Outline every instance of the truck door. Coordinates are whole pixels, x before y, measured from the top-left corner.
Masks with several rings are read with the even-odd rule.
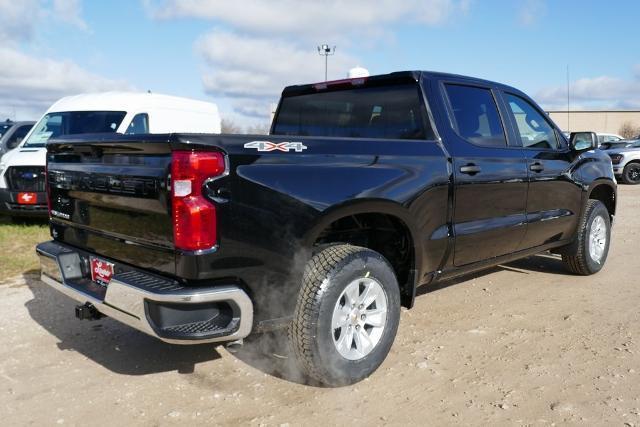
[[[529,184],[527,202],[527,230],[520,249],[530,248],[570,238],[577,227],[582,204],[582,189],[572,179],[574,157],[566,142],[543,112],[531,101],[520,95],[503,92],[503,96],[516,137],[520,139],[528,164]]]
[[[443,91],[450,125],[444,128],[443,142],[453,159],[454,199],[453,227],[455,236],[454,265],[459,266],[510,253],[516,250],[525,234],[527,189],[527,163],[522,150],[509,144],[513,137],[503,122],[496,98],[496,92],[489,87],[461,82],[445,82],[440,86]]]

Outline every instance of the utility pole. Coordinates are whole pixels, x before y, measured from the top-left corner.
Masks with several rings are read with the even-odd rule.
[[[329,80],[328,79],[328,56],[336,54],[335,53],[336,46],[331,47],[327,44],[323,44],[323,45],[317,47],[317,48],[319,55],[324,56],[325,58],[325,81]]]
[[[570,124],[570,80],[569,65],[567,64],[566,74],[567,84],[567,131],[569,132],[571,131]]]

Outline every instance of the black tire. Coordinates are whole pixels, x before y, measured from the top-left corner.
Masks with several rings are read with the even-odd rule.
[[[577,238],[577,253],[574,255],[563,255],[562,258],[567,269],[574,274],[583,275],[591,275],[596,273],[602,269],[607,259],[610,244],[611,230],[610,219],[608,210],[601,201],[591,199],[587,201],[587,205],[579,226]],[[594,259],[590,245],[590,236],[597,218],[602,218],[606,238],[602,255],[598,259]]]
[[[365,248],[343,244],[328,247],[315,254],[305,267],[302,285],[298,298],[294,315],[289,332],[289,342],[300,369],[309,377],[325,385],[332,386],[341,386],[355,383],[367,377],[377,369],[386,357],[396,336],[400,315],[400,293],[396,277],[393,270],[385,258],[375,251]],[[332,325],[332,317],[339,301],[344,302],[343,308],[347,306],[344,293],[348,286],[358,281],[357,290],[361,290],[360,278],[377,282],[381,287],[386,298],[386,322],[382,328],[377,342],[368,353],[358,360],[350,360],[339,353],[335,335],[344,333],[340,328],[333,330]],[[370,330],[363,326],[357,328],[362,333]],[[344,319],[356,319],[358,316],[348,317]],[[356,345],[354,341],[349,343],[349,347]]]
[[[634,185],[640,184],[640,163],[629,163],[624,167],[622,175],[622,180],[625,184]]]

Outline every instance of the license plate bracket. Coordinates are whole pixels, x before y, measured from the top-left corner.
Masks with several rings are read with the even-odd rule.
[[[113,276],[114,272],[114,264],[98,258],[94,256],[90,257],[91,276],[91,280],[96,283],[102,286],[107,287],[111,280]]]
[[[17,203],[23,205],[33,205],[37,204],[37,194],[34,192],[20,192],[17,196]]]

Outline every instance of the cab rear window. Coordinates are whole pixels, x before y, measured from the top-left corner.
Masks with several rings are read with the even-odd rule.
[[[331,91],[285,97],[282,100],[272,134],[279,135],[399,139],[433,139],[433,133],[426,116],[418,84],[404,84],[378,87],[366,87]]]

